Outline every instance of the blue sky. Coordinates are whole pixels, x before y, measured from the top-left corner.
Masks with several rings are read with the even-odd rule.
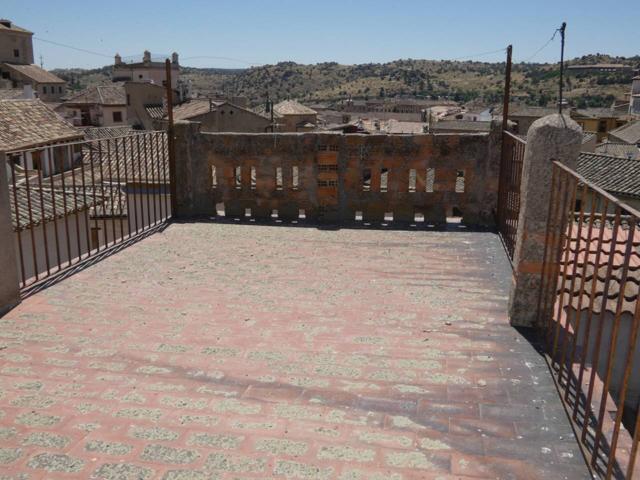
[[[529,58],[548,40],[563,20],[567,22],[567,58],[598,52],[627,56],[640,54],[640,0],[583,1],[565,0],[498,0],[455,0],[441,1],[419,0],[318,0],[314,1],[294,0],[208,0],[103,0],[2,0],[0,15],[34,32],[36,37],[101,53],[107,57],[76,51],[34,40],[36,57],[43,56],[45,68],[68,67],[95,67],[113,63],[109,58],[117,51],[123,56],[140,54],[145,49],[161,54],[178,51],[183,65],[233,68],[289,60],[304,63],[335,61],[342,63],[382,62],[400,58],[442,59],[464,57],[496,50],[513,43],[515,62]],[[534,57],[532,61],[550,61],[558,58],[559,43],[557,39]],[[480,56],[478,60],[495,61],[504,59],[502,53]]]

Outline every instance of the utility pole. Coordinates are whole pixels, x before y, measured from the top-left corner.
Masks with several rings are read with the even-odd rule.
[[[42,53],[39,58],[40,58],[40,67],[43,68],[44,68],[44,65]]]
[[[177,203],[176,176],[174,134],[173,103],[173,94],[171,78],[171,71],[172,65],[170,60],[166,59],[165,63],[166,77],[166,91],[167,109],[168,123],[167,132],[169,167],[169,174],[171,201],[171,213],[172,217],[176,215]]]
[[[561,35],[561,51],[560,70],[560,74],[559,97],[559,113],[562,114],[563,104],[563,84],[564,62],[565,35],[566,23],[567,22],[563,22],[559,30]]]
[[[503,120],[502,127],[503,131],[508,130],[508,117],[509,113],[510,93],[511,78],[512,62],[512,45],[507,46],[507,54],[505,76],[504,101],[503,99]]]

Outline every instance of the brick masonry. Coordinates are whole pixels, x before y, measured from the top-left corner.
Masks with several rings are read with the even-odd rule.
[[[466,223],[492,225],[497,200],[500,136],[498,131],[488,134],[399,135],[347,135],[324,133],[290,134],[257,134],[201,133],[197,123],[177,122],[176,129],[177,200],[179,216],[216,215],[216,204],[223,204],[226,216],[243,218],[248,208],[255,219],[268,219],[276,209],[280,219],[298,219],[301,209],[308,220],[331,222],[353,222],[359,213],[363,221],[383,221],[386,214],[393,214],[393,222],[410,223],[420,214],[428,222],[445,222],[447,216],[461,213]]]
[[[271,478],[310,479],[384,479],[545,478],[584,479],[588,475],[545,363],[531,344],[507,323],[508,264],[496,235],[489,233],[318,229],[268,226],[188,223],[174,225],[27,299],[0,320],[0,478],[194,479]]]

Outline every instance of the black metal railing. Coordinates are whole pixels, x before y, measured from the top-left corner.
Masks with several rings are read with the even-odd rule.
[[[566,407],[574,423],[579,441],[593,473],[602,478],[639,478],[638,445],[640,434],[640,344],[638,340],[640,324],[640,238],[639,213],[560,163],[553,162],[552,195],[550,204],[539,311],[539,321],[545,335],[549,362]]]
[[[101,253],[162,225],[171,217],[167,136],[166,132],[146,132],[126,136],[52,145],[45,147],[6,152],[9,171],[9,185],[13,227],[17,247],[21,289],[25,291],[44,280]]]
[[[520,189],[524,156],[526,144],[525,140],[505,130],[503,132],[501,166],[500,170],[497,221],[498,231],[510,259],[514,257],[520,207]]]

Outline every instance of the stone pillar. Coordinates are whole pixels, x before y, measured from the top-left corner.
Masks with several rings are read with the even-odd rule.
[[[11,208],[7,178],[6,157],[4,153],[0,152],[0,268],[0,310],[0,317],[20,302],[19,277],[17,262],[17,254],[15,244],[15,235],[12,224],[11,215]]]
[[[536,120],[531,126],[528,132],[522,173],[520,207],[516,246],[514,257],[514,283],[510,292],[509,307],[510,324],[514,326],[533,327],[537,325],[538,308],[541,285],[549,204],[551,195],[552,162],[556,160],[575,170],[582,141],[582,131],[579,125],[567,115],[554,114]]]
[[[207,148],[200,132],[201,123],[197,122],[177,121],[174,125],[174,140],[176,172],[176,207],[175,218],[186,218],[206,215],[211,216],[215,214],[215,206],[212,199],[211,190],[211,173],[209,165]]]

